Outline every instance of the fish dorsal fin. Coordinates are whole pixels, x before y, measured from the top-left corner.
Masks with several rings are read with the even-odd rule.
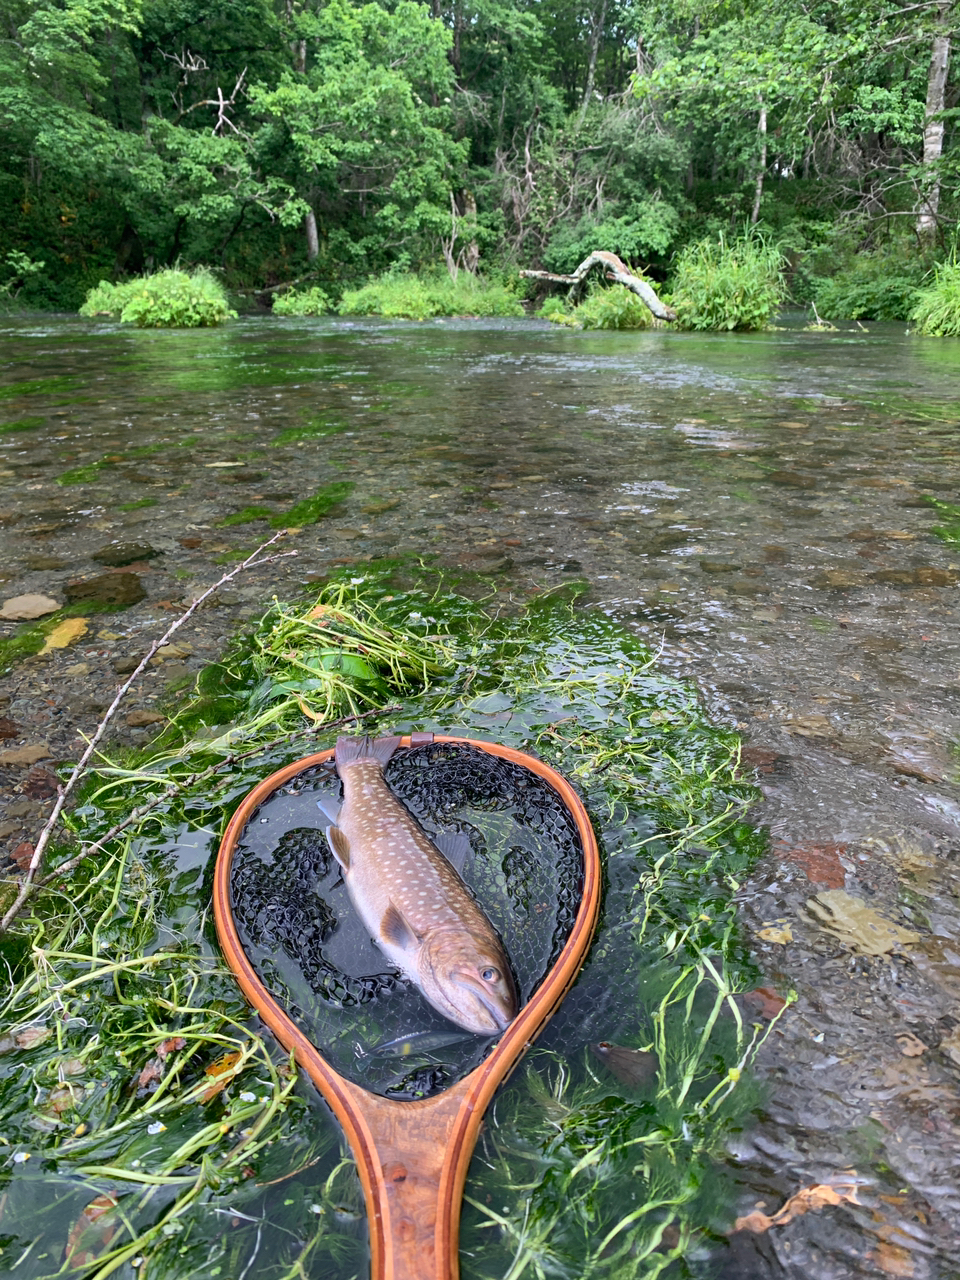
[[[472,852],[472,846],[469,838],[465,833],[451,832],[442,833],[433,838],[433,842],[458,873],[462,873],[467,856]]]
[[[328,826],[325,832],[329,846],[334,856],[344,871],[349,870],[350,858],[350,848],[348,840],[342,830],[334,825]]]
[[[415,949],[419,941],[416,934],[395,905],[391,903],[387,908],[381,921],[380,934],[384,941],[404,951],[409,951]]]

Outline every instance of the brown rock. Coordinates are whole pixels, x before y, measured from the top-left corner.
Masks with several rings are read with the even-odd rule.
[[[771,473],[766,477],[769,481],[778,485],[806,489],[812,489],[816,487],[817,482],[815,478],[793,470],[778,470]]]
[[[20,736],[20,732],[19,728],[13,720],[7,717],[0,717],[0,739],[12,739]]]
[[[33,620],[54,612],[61,607],[58,602],[49,596],[37,594],[27,594],[7,599],[0,610],[0,617],[9,620]]]
[[[22,787],[23,794],[35,800],[47,799],[57,794],[59,783],[57,776],[44,768],[37,766],[31,769]]]
[[[111,543],[92,554],[91,559],[106,566],[114,567],[125,566],[137,561],[147,561],[161,554],[147,542],[133,541],[118,541]]]
[[[842,590],[865,586],[867,582],[867,578],[862,572],[842,569],[834,569],[822,572],[809,581],[811,585],[819,589],[831,589]]]
[[[708,558],[700,559],[700,567],[703,572],[713,574],[732,572],[740,570],[742,566],[736,562],[731,562]]]
[[[66,598],[71,602],[84,601],[121,608],[135,604],[144,599],[147,594],[140,579],[136,574],[128,572],[102,574],[86,580],[69,583],[65,590]]]
[[[42,759],[48,759],[52,757],[53,753],[49,747],[44,744],[33,744],[0,752],[0,765],[10,766],[15,765],[31,765]]]
[[[114,659],[111,665],[116,674],[129,674],[136,670],[141,660],[140,657],[131,655]]]
[[[145,727],[154,724],[160,723],[166,721],[163,715],[156,712],[142,710],[140,711],[133,711],[126,716],[126,724],[131,727]]]

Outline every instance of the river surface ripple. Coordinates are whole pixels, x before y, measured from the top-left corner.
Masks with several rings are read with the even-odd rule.
[[[738,1276],[950,1276],[960,1264],[960,797],[954,749],[960,727],[959,551],[931,533],[942,521],[924,497],[960,501],[960,349],[956,343],[910,337],[894,326],[820,335],[789,326],[764,335],[568,333],[534,322],[396,323],[251,319],[214,332],[144,332],[48,317],[4,322],[0,331],[0,594],[60,593],[67,580],[101,571],[89,557],[109,541],[147,540],[160,556],[133,566],[148,596],[47,667],[16,670],[5,682],[0,710],[70,754],[114,662],[160,632],[178,601],[219,577],[218,561],[265,538],[265,520],[220,527],[218,521],[252,506],[277,515],[332,480],[356,485],[343,507],[296,537],[300,553],[226,592],[177,669],[181,677],[210,658],[238,621],[334,565],[414,552],[484,575],[514,600],[575,577],[590,580],[593,602],[648,638],[670,670],[695,680],[715,719],[741,730],[766,799],[752,816],[772,829],[772,852],[742,889],[742,921],[772,988],[799,993],[758,1064],[768,1092],[759,1122],[730,1152],[742,1190],[739,1212],[773,1211],[800,1188],[856,1170],[862,1203],[808,1213],[759,1235],[742,1232],[703,1260],[704,1274]],[[904,955],[860,957],[812,899],[840,888],[921,937]],[[30,826],[29,806],[10,790],[0,817],[0,837],[14,845]],[[167,677],[158,667],[141,695],[148,708]],[[145,740],[147,728],[124,727],[130,742]]]

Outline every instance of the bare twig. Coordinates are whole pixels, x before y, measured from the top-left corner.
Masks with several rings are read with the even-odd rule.
[[[295,550],[257,560],[260,554],[287,534],[282,530],[257,548],[253,553],[194,600],[182,615],[171,624],[160,638],[154,642],[135,670],[120,687],[66,783],[58,788],[58,797],[38,839],[22,884],[15,900],[0,921],[0,934],[6,931],[32,893],[39,865],[69,796],[78,783],[122,700],[153,657],[194,613],[207,598],[245,569],[273,562],[278,559],[297,555]]]
[[[648,282],[633,274],[617,255],[604,251],[595,251],[582,261],[573,274],[567,275],[535,270],[523,270],[519,272],[520,276],[574,285],[580,284],[591,269],[597,265],[606,271],[608,277],[625,286],[639,296],[655,317],[665,320],[676,320],[676,312],[662,302]]]
[[[242,752],[232,753],[208,768],[169,784],[154,798],[133,810],[123,821],[119,822],[94,843],[84,847],[81,852],[58,866],[36,881],[37,887],[42,887],[73,869],[88,857],[102,850],[106,844],[167,800],[215,776],[221,771],[267,751],[278,744],[279,740],[273,740]],[[284,735],[283,742],[312,736],[375,716],[394,713],[402,709],[397,703],[346,716],[333,721],[317,723],[297,732]]]

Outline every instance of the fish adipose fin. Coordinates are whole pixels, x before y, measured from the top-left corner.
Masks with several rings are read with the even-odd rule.
[[[369,736],[357,737],[347,737],[341,736],[337,741],[335,752],[336,767],[364,760],[373,759],[383,766],[389,761],[401,743],[401,737],[397,736],[384,737],[373,740]]]
[[[463,833],[451,832],[445,832],[433,838],[433,842],[458,873],[462,873],[467,856],[472,852],[472,847],[469,837]]]
[[[327,841],[332,852],[337,861],[344,870],[348,870],[350,862],[350,848],[347,838],[339,827],[331,825],[326,830]]]
[[[419,942],[416,934],[396,907],[391,903],[388,907],[381,921],[380,930],[381,936],[385,942],[402,950],[407,951],[415,949]]]

